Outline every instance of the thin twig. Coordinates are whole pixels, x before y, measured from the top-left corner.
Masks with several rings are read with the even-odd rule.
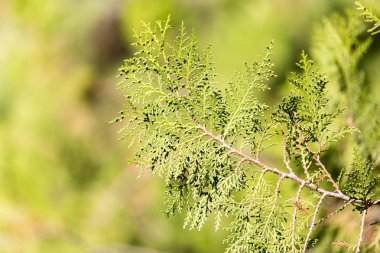
[[[254,191],[253,193],[255,194],[252,194],[253,196],[256,195],[257,189],[258,189],[261,182],[265,175],[269,170],[265,169],[261,172],[261,174],[259,178],[255,188],[254,187]],[[253,203],[254,199],[252,198],[250,202],[250,205],[249,205],[247,213],[248,213],[248,215],[251,210],[253,206]]]
[[[295,174],[294,173],[291,167],[290,166],[290,162],[288,158],[287,159],[286,150],[286,146],[287,138],[283,129],[281,127],[281,130],[283,138],[282,137],[283,141],[283,161],[286,167],[289,171],[291,174]]]
[[[327,170],[325,166],[320,160],[320,156],[318,154],[317,156],[313,156],[313,159],[317,164],[323,171],[327,177],[329,182],[331,182],[334,187],[336,192],[339,193],[343,193],[340,190],[338,185],[337,184],[333,179],[331,175]]]
[[[263,228],[263,231],[265,231],[267,227],[274,212],[277,202],[279,193],[280,193],[279,189],[282,182],[285,178],[283,177],[281,177],[278,181],[276,185],[274,199],[271,209],[270,214],[269,214],[265,224]]]
[[[246,160],[244,158],[240,160],[235,169],[234,173],[236,174],[240,172],[240,167],[241,169],[242,165]]]
[[[300,123],[298,121],[297,126],[297,131],[301,138],[302,138],[302,142],[303,142],[307,150],[311,156],[312,158],[316,163],[323,171],[326,175],[327,176],[327,180],[332,184],[335,189],[336,192],[338,193],[342,193],[339,188],[339,187],[332,177],[330,173],[327,170],[325,166],[320,160],[320,144],[318,148],[318,153],[316,154],[312,151],[307,142],[305,137],[302,132],[301,129]]]
[[[365,209],[362,214],[362,216],[360,230],[359,238],[355,253],[359,253],[360,251],[360,247],[362,243],[363,238],[364,226],[366,216],[367,212],[367,209]]]
[[[302,159],[302,166],[307,179],[311,178],[310,177],[308,170],[310,167],[311,165],[311,161],[308,165],[307,163],[307,159],[304,154],[303,154],[301,145],[296,143],[296,147],[300,149],[300,151],[299,155],[301,155]],[[296,130],[298,134],[305,146],[309,154],[309,155],[313,156],[314,153],[313,153],[309,147],[305,137],[302,132],[302,131],[299,121],[296,125]],[[295,116],[297,119],[297,115],[295,112]]]
[[[294,174],[287,173],[283,172],[276,168],[271,167],[265,164],[259,160],[252,157],[246,154],[241,151],[236,149],[230,145],[223,139],[210,133],[204,126],[198,124],[198,128],[204,133],[204,135],[210,138],[220,144],[223,148],[227,149],[230,153],[240,157],[244,159],[269,172],[276,174],[282,177],[290,179],[300,185],[303,185],[311,190],[315,191],[323,195],[324,193],[328,197],[330,197],[343,200],[347,202],[351,200],[351,203],[355,203],[363,205],[364,203],[368,207],[375,205],[380,205],[380,199],[373,201],[369,202],[359,199],[352,198],[340,192],[333,192],[320,188],[316,185],[310,182],[305,181]]]
[[[324,221],[328,219],[334,215],[345,209],[347,205],[351,204],[353,201],[353,199],[347,202],[342,206],[333,212],[326,216],[320,219],[315,225],[316,226],[323,222]]]
[[[305,185],[306,184],[301,184],[297,191],[296,198],[294,204],[295,205],[293,213],[292,228],[292,248],[294,251],[295,253],[297,250],[295,244],[295,232],[297,213],[298,206],[300,195],[302,190]]]
[[[303,251],[305,253],[307,249],[307,245],[310,237],[314,228],[315,228],[316,224],[315,222],[317,214],[321,205],[323,201],[323,200],[326,196],[327,195],[323,194],[320,199],[315,209],[314,213],[310,226],[308,233],[306,237],[304,246]]]

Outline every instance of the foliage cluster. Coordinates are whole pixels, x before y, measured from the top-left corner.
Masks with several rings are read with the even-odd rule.
[[[136,32],[134,45],[138,48],[133,57],[126,60],[119,70],[123,79],[117,87],[125,92],[125,107],[114,121],[123,123],[122,135],[140,148],[132,161],[143,170],[148,170],[164,179],[166,186],[166,214],[171,215],[177,212],[186,211],[184,227],[200,230],[210,216],[214,216],[216,229],[223,226],[230,233],[226,240],[226,252],[305,252],[317,242],[312,236],[320,209],[328,197],[346,203],[333,214],[342,211],[346,206],[354,205],[362,216],[358,240],[351,248],[357,252],[361,250],[365,220],[368,210],[380,203],[375,197],[379,178],[374,170],[375,150],[380,132],[377,123],[362,127],[369,133],[357,133],[363,122],[369,121],[377,107],[369,102],[365,105],[369,112],[362,115],[357,107],[370,92],[363,89],[364,75],[358,70],[360,59],[371,43],[371,39],[360,40],[363,24],[351,13],[345,17],[337,16],[325,21],[316,33],[316,50],[327,52],[319,62],[322,67],[331,70],[329,75],[338,84],[340,92],[347,95],[347,100],[337,101],[330,97],[328,89],[329,81],[307,54],[302,52],[297,71],[290,74],[288,81],[293,89],[276,107],[272,108],[259,100],[258,93],[269,89],[269,82],[275,75],[271,58],[273,47],[272,41],[258,60],[244,66],[244,71],[238,73],[223,91],[215,85],[215,73],[210,46],[200,53],[194,31],[188,34],[183,24],[173,44],[166,39],[171,36],[169,20],[159,21],[156,25],[144,24],[144,30],[140,33]],[[348,134],[353,134],[355,144],[358,148],[351,168],[346,173],[342,168],[337,176],[333,175],[322,159],[323,154]],[[282,165],[279,169],[270,164],[269,151],[279,140],[282,144]],[[358,2],[359,8],[368,21],[376,23],[369,31],[374,34],[378,32],[378,21],[372,13]],[[295,194],[289,199],[281,193],[281,187],[296,187]],[[333,36],[321,42],[322,34],[327,32]],[[229,222],[226,226],[222,220],[223,215],[229,217]],[[351,148],[350,141],[345,144]]]

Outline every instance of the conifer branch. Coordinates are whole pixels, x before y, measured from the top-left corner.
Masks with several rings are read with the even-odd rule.
[[[330,127],[342,110],[330,112],[326,86],[328,82],[303,51],[298,65],[300,73],[292,72],[288,81],[293,88],[272,113],[270,120],[266,113],[270,108],[256,98],[256,91],[269,89],[265,81],[274,76],[271,59],[272,42],[268,47],[265,55],[251,65],[246,64],[244,73],[237,74],[236,80],[230,82],[224,91],[213,85],[215,76],[209,47],[203,54],[198,53],[197,41],[194,33],[187,35],[183,24],[174,45],[165,42],[165,35],[170,27],[169,20],[153,28],[145,23],[145,31],[135,35],[139,49],[120,69],[120,74],[125,78],[118,87],[126,91],[127,105],[114,122],[125,122],[123,139],[129,137],[137,142],[140,147],[132,161],[141,168],[149,170],[163,178],[166,185],[166,215],[187,210],[184,226],[193,229],[201,229],[210,215],[216,213],[215,227],[220,228],[222,214],[233,216],[227,229],[230,233],[226,252],[305,252],[313,230],[322,221],[343,209],[341,208],[316,223],[316,217],[324,199],[328,197],[345,201],[347,205],[352,204],[363,213],[372,206],[380,204],[380,200],[373,200],[375,187],[379,178],[371,179],[373,164],[356,155],[351,173],[342,175],[353,179],[341,188],[321,160],[321,153],[326,150],[327,143],[335,142],[352,130],[341,129],[334,133]],[[273,167],[262,159],[261,152],[275,143],[274,136],[282,137],[282,156],[284,169]],[[280,187],[285,180],[299,185],[295,198],[293,214],[289,213],[280,197]],[[316,206],[306,199],[301,199],[301,193],[303,189],[320,194],[320,198]],[[275,187],[264,177],[268,173],[279,176]],[[319,186],[326,177],[333,190]],[[306,240],[300,235],[307,229]],[[290,228],[284,230],[284,224],[289,222]],[[315,207],[314,214],[310,211],[310,206]]]
[[[291,180],[310,189],[328,197],[344,200],[342,201],[364,205],[365,203],[369,207],[375,205],[380,205],[380,199],[368,202],[369,203],[362,201],[364,200],[352,198],[342,193],[334,192],[329,191],[321,188],[311,182],[307,182],[293,174],[282,172],[279,169],[271,167],[256,159],[236,149],[231,146],[225,141],[219,137],[214,135],[208,131],[204,126],[198,125],[198,128],[207,136],[218,143],[224,148],[228,150],[229,152],[238,156],[252,163],[265,170],[265,172],[270,172],[276,174],[281,177],[290,179]]]

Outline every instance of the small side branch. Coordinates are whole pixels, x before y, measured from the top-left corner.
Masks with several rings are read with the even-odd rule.
[[[316,226],[323,222],[324,221],[328,219],[334,215],[340,212],[341,211],[342,211],[349,205],[353,202],[353,199],[347,202],[342,206],[333,212],[326,216],[320,219],[315,225]]]
[[[243,159],[241,159],[237,165],[234,172],[235,174],[239,173],[243,163],[247,160]]]
[[[296,242],[296,225],[297,215],[297,211],[299,204],[300,195],[302,190],[305,185],[306,184],[301,184],[297,191],[296,198],[294,204],[293,218],[292,223],[292,248],[294,252],[297,252],[296,245],[295,246]]]
[[[293,170],[292,169],[290,166],[290,162],[288,158],[287,159],[286,150],[286,146],[287,138],[285,133],[283,129],[281,129],[282,134],[283,138],[282,137],[283,141],[283,161],[287,169],[289,170],[290,174],[294,174]]]
[[[285,178],[286,177],[282,176],[281,177],[277,183],[275,190],[275,201],[274,205],[277,201],[278,196],[280,192],[280,191],[279,189],[282,182]]]
[[[274,199],[271,209],[271,210],[269,214],[265,224],[263,228],[263,232],[264,231],[267,229],[268,225],[271,220],[272,217],[277,204],[278,197],[280,193],[280,188],[281,184],[285,178],[285,177],[282,176],[278,181],[276,185]]]
[[[366,209],[365,209],[362,214],[362,216],[360,230],[358,244],[357,244],[355,253],[359,253],[360,251],[360,247],[362,243],[364,230],[364,227],[366,215],[368,210]]]
[[[254,193],[253,196],[255,195],[259,187],[258,187],[263,179],[265,175],[268,171],[269,170],[265,169],[260,173],[260,176],[256,185],[254,189]],[[247,213],[248,216],[251,210],[253,206],[254,199],[252,198],[249,205]]]
[[[305,253],[306,253],[307,247],[308,242],[313,231],[316,225],[315,221],[316,219],[317,214],[321,205],[323,201],[326,196],[326,194],[323,194],[320,199],[315,209],[314,213],[310,226],[308,233],[306,237],[304,246],[303,251]]]
[[[339,188],[339,187],[332,177],[330,173],[327,170],[324,164],[320,161],[320,158],[319,153],[317,156],[313,156],[314,161],[316,162],[318,166],[322,169],[324,173],[327,177],[328,181],[331,182],[331,183],[335,189],[336,192],[338,193],[342,193]]]
[[[306,148],[308,152],[317,165],[320,167],[326,176],[328,181],[332,184],[336,192],[342,194],[339,187],[330,174],[323,163],[322,163],[320,159],[321,147],[320,142],[318,145],[318,153],[316,154],[312,151],[307,142],[305,137],[300,130],[300,124],[298,123],[297,125],[299,133]]]

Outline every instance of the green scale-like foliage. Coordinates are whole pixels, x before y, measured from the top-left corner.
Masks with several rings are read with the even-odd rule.
[[[314,67],[313,61],[307,59],[306,55],[303,51],[301,61],[297,65],[302,71],[302,73],[291,73],[289,82],[293,88],[290,94],[284,98],[277,111],[273,115],[273,119],[280,123],[284,123],[288,130],[288,136],[287,149],[290,155],[295,152],[299,151],[301,155],[308,144],[317,143],[319,147],[319,153],[329,142],[335,142],[346,133],[353,131],[354,129],[345,128],[333,133],[329,127],[332,123],[343,111],[339,108],[333,113],[328,111],[328,104],[329,100],[327,96],[326,86],[328,82],[324,76],[318,73],[318,69]],[[310,150],[305,150],[309,152],[311,156]]]
[[[182,211],[186,212],[184,227],[200,230],[210,215],[214,213],[216,230],[222,225],[222,216],[229,216],[231,223],[225,227],[229,234],[226,240],[226,252],[301,252],[311,245],[307,231],[312,231],[314,225],[310,223],[314,211],[318,213],[318,194],[309,194],[309,200],[301,197],[307,188],[304,184],[298,188],[297,196],[285,200],[280,192],[281,184],[290,177],[300,180],[306,184],[312,183],[319,184],[322,180],[330,181],[332,191],[336,184],[320,160],[320,154],[330,143],[338,140],[346,133],[354,130],[350,128],[343,128],[335,132],[330,129],[331,124],[341,114],[342,110],[329,111],[326,86],[328,82],[303,52],[298,66],[301,73],[291,73],[289,81],[293,89],[274,111],[257,99],[257,93],[268,89],[268,80],[275,76],[271,59],[273,43],[269,44],[264,54],[251,64],[245,64],[244,72],[236,74],[236,78],[230,82],[225,90],[217,89],[210,47],[200,54],[194,32],[187,34],[183,24],[173,43],[169,43],[167,38],[171,36],[169,19],[154,26],[145,23],[143,32],[135,34],[136,53],[119,70],[123,80],[117,87],[125,92],[126,105],[115,122],[124,122],[123,137],[139,148],[132,162],[144,170],[148,170],[164,179],[166,185],[165,214],[169,216]],[[284,161],[288,165],[278,170],[261,163],[261,153],[273,145],[276,134],[285,139]],[[352,197],[367,201],[371,194],[359,195],[348,188],[347,192]],[[275,186],[265,176],[273,172],[280,176]],[[298,161],[301,167],[293,172],[290,167],[291,161]],[[371,191],[373,183],[363,190]],[[309,168],[313,163],[315,168],[309,172]],[[358,173],[363,173],[360,166]]]
[[[345,185],[344,189],[348,196],[350,196],[353,198],[362,199],[367,201],[371,201],[375,194],[373,192],[379,181],[380,177],[378,176],[373,176],[374,163],[369,160],[362,159],[356,150],[354,157],[354,160],[352,165],[353,169],[347,174],[348,180],[346,185]],[[359,206],[359,209],[363,207]]]

